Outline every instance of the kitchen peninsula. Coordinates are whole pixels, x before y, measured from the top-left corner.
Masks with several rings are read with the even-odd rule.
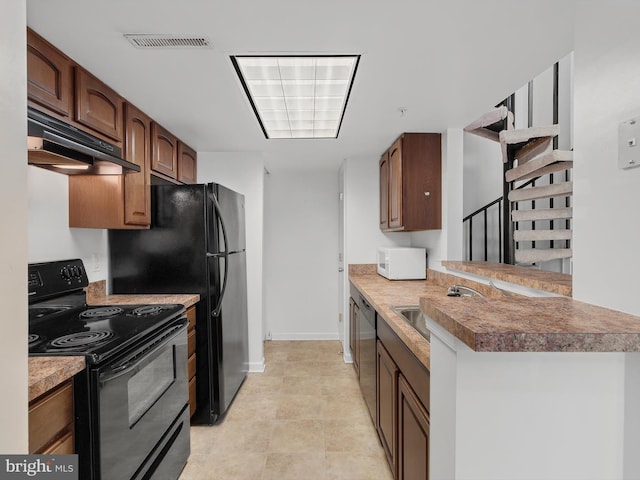
[[[489,298],[473,297],[451,297],[428,294],[421,296],[420,304],[430,330],[431,414],[431,479],[592,479],[625,478],[623,457],[635,451],[640,443],[636,407],[640,399],[640,318],[620,312],[587,304],[564,297],[546,298],[507,296]]]

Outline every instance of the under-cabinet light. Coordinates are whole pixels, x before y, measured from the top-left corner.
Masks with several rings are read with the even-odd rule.
[[[231,58],[266,138],[337,138],[345,111],[360,56],[355,54],[342,56],[232,56]]]

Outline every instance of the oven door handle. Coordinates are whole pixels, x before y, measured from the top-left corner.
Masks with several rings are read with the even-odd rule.
[[[103,384],[128,373],[133,370],[140,367],[140,362],[144,359],[152,356],[163,348],[175,338],[181,330],[185,328],[189,322],[185,316],[179,323],[171,328],[157,339],[152,345],[148,345],[141,348],[122,362],[107,370],[100,374],[100,383]]]

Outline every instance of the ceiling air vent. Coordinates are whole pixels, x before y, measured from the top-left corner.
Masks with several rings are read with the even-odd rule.
[[[124,37],[133,45],[138,48],[147,49],[171,49],[194,48],[212,48],[212,45],[208,38],[200,36],[186,36],[166,34],[124,34]]]

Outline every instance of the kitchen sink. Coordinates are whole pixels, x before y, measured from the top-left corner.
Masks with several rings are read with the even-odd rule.
[[[426,326],[426,316],[420,311],[420,307],[417,305],[412,305],[410,306],[392,306],[391,309],[397,313],[410,325],[428,341],[430,341],[430,332]]]

